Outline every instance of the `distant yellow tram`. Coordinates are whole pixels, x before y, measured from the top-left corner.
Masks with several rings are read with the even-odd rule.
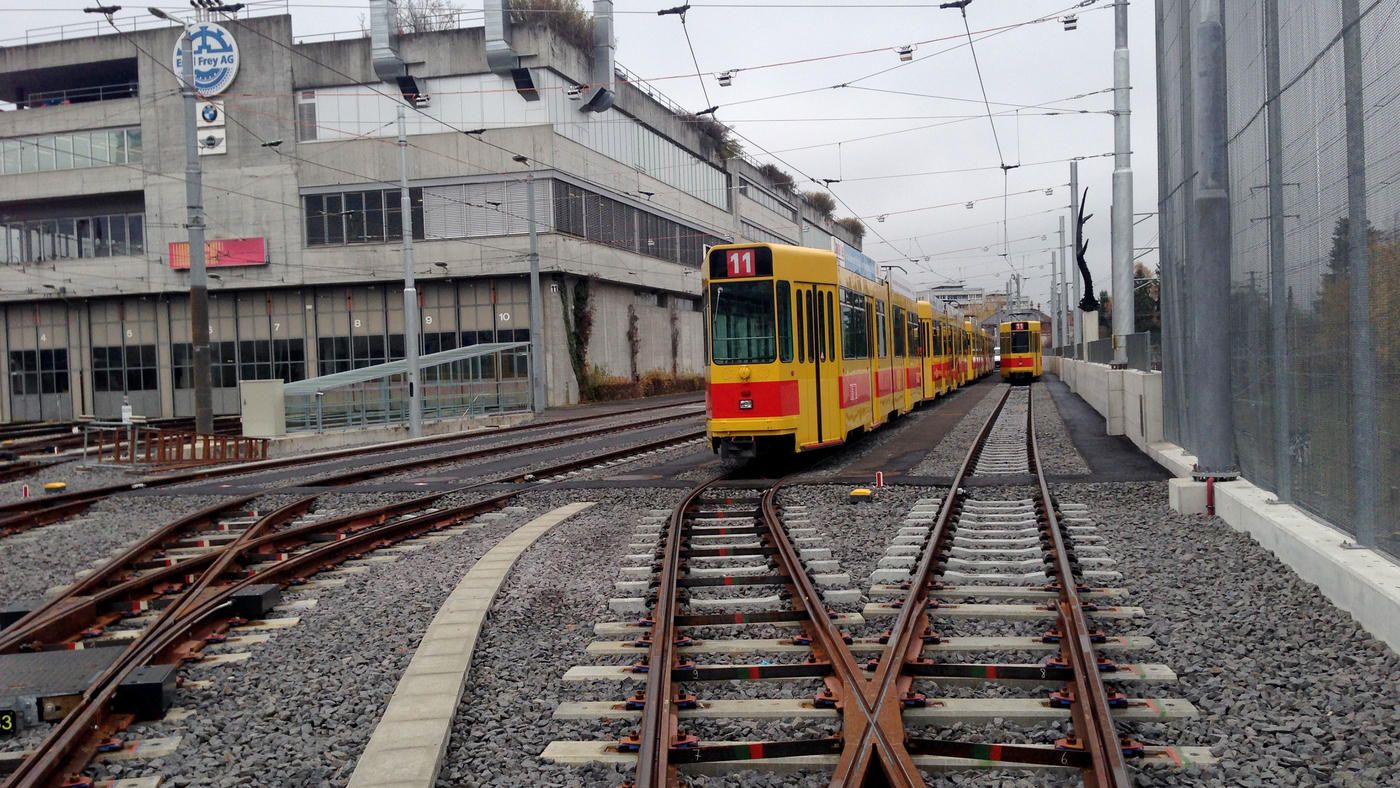
[[[1002,379],[1013,382],[1028,382],[1038,379],[1043,371],[1041,323],[1035,320],[1002,322],[999,326],[1000,352],[1001,356],[1000,368]]]
[[[758,455],[800,452],[844,443],[853,433],[873,429],[927,401],[960,386],[991,366],[976,361],[978,343],[963,323],[935,312],[928,302],[916,301],[910,289],[879,274],[875,262],[858,251],[838,242],[834,251],[772,244],[721,245],[711,248],[705,267],[708,429],[713,448],[725,459],[749,459]],[[979,333],[982,348],[990,353],[990,342]]]

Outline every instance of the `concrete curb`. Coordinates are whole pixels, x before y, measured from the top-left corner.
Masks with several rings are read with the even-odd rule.
[[[452,730],[452,725],[469,672],[473,650],[493,600],[519,556],[550,529],[595,504],[580,502],[558,508],[515,530],[481,557],[448,597],[428,627],[355,768],[349,783],[350,788],[384,788],[388,786],[434,786]]]

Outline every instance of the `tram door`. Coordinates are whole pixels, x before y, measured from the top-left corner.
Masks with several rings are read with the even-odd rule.
[[[794,283],[794,321],[797,340],[795,358],[798,368],[799,393],[801,412],[812,416],[803,420],[804,431],[799,435],[799,443],[824,443],[844,437],[840,408],[839,387],[840,356],[836,346],[837,336],[835,322],[835,287],[808,283]]]

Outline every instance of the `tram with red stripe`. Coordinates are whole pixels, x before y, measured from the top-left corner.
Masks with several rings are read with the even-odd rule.
[[[795,453],[842,444],[855,433],[876,428],[936,396],[961,386],[976,375],[972,361],[974,341],[962,322],[936,313],[927,302],[917,301],[910,289],[880,274],[874,260],[838,241],[833,251],[773,244],[718,245],[709,251],[705,267],[708,431],[713,448],[725,459],[750,459],[759,455]]]
[[[999,330],[1001,361],[1000,369],[1002,378],[1013,383],[1020,382],[1032,382],[1041,376],[1043,369],[1041,323],[1037,320],[1013,320],[1000,323]]]

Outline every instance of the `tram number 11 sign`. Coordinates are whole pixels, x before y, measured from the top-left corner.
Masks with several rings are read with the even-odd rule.
[[[755,254],[753,249],[744,249],[742,250],[727,250],[726,257],[727,276],[734,277],[755,276]]]

